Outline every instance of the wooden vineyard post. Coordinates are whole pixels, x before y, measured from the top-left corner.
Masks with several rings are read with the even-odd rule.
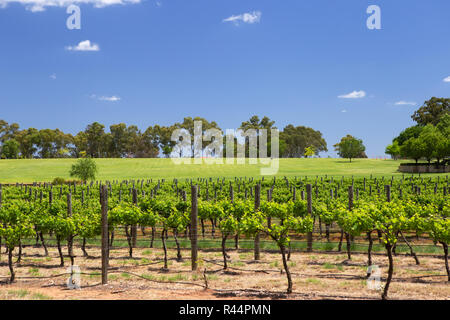
[[[271,189],[268,189],[267,192],[267,201],[270,202],[272,201],[272,194]],[[270,230],[271,226],[271,217],[269,217],[271,216],[267,217],[267,225]]]
[[[385,186],[386,190],[386,196],[387,202],[390,202],[391,200],[391,186],[389,185],[387,185]]]
[[[348,209],[351,211],[353,208],[354,192],[353,188],[354,189],[353,185],[350,185],[348,191]],[[349,233],[346,232],[345,234],[347,246],[347,251],[348,259],[351,260],[351,241]]]
[[[307,184],[306,186],[307,198],[307,210],[309,215],[312,215],[312,186],[311,184]],[[308,232],[307,235],[307,252],[312,252],[313,237],[313,233],[312,232]]]
[[[349,210],[352,210],[353,206],[353,194],[354,196],[353,190],[353,186],[349,186],[348,195],[349,200],[348,204]]]
[[[192,271],[196,271],[197,269],[198,252],[197,235],[198,213],[198,199],[197,188],[194,184],[191,187],[191,218],[190,229],[191,251],[191,261]]]
[[[71,234],[69,234],[67,239],[68,249],[68,253],[69,257],[71,260],[71,264],[73,267],[74,263],[73,246],[73,235]],[[67,215],[69,218],[72,217],[72,197],[71,193],[68,193],[67,196]]]
[[[134,248],[136,248],[137,238],[137,227],[138,226],[134,225],[132,226],[131,227],[132,247]],[[133,205],[137,206],[137,189],[133,188],[132,191],[132,197]]]
[[[102,236],[102,250],[101,248],[102,266],[101,268],[102,272],[102,284],[104,285],[108,283],[107,275],[108,275],[109,246],[108,231],[108,194],[106,185],[103,185],[101,192],[101,214]]]
[[[256,232],[254,243],[254,260],[260,260],[260,236],[259,231],[257,234]],[[260,190],[261,186],[259,183],[255,185],[255,212],[259,211],[260,205]]]

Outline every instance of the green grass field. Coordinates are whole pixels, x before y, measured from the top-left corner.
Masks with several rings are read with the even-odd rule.
[[[236,177],[259,177],[261,165],[238,164],[218,165],[200,164],[178,165],[173,163],[171,159],[96,159],[99,171],[98,180],[106,180],[163,178],[168,179],[174,178],[221,177],[231,178]],[[278,176],[296,177],[309,176],[353,176],[357,177],[366,176],[402,176],[397,170],[401,161],[387,160],[359,159],[353,160],[352,163],[345,159],[322,158],[318,159],[303,159],[280,159]],[[69,173],[71,166],[77,160],[73,159],[32,159],[28,160],[0,160],[0,183],[9,183],[22,182],[26,183],[37,182],[51,182],[55,177],[70,178]]]

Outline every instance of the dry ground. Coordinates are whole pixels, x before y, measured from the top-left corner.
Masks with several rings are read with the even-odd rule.
[[[66,287],[68,259],[66,257],[66,267],[59,267],[59,259],[56,248],[49,248],[49,257],[43,256],[43,249],[29,246],[24,249],[24,255],[21,263],[15,265],[17,280],[14,284],[5,283],[9,273],[6,262],[7,256],[2,252],[0,266],[0,299],[170,299],[358,299],[379,299],[380,292],[368,289],[366,284],[367,256],[363,254],[354,254],[351,261],[347,261],[344,253],[314,253],[293,252],[289,264],[294,284],[294,293],[289,296],[284,295],[287,285],[286,275],[282,271],[281,254],[261,252],[261,261],[253,262],[253,252],[241,250],[229,250],[231,261],[227,272],[222,271],[222,254],[217,251],[199,251],[199,272],[192,272],[189,259],[190,251],[183,250],[184,261],[177,262],[175,250],[169,249],[169,271],[162,270],[162,261],[163,253],[161,249],[135,249],[134,258],[129,258],[127,248],[118,248],[111,250],[109,285],[101,286],[100,265],[100,248],[88,248],[88,252],[93,257],[83,258],[80,248],[75,248],[75,264],[81,267],[81,289],[71,291]],[[419,255],[421,265],[416,265],[413,257],[397,255],[395,259],[395,271],[389,294],[390,299],[450,299],[450,285],[447,280],[443,257]],[[374,264],[380,266],[382,279],[385,279],[387,270],[387,257],[378,253],[374,258]],[[209,289],[204,289],[206,275]]]

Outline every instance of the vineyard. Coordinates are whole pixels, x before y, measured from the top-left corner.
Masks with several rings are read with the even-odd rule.
[[[275,273],[283,277],[284,287],[275,293],[284,297],[301,296],[304,292],[295,291],[302,271],[319,260],[325,269],[351,268],[352,275],[319,271],[320,276],[371,279],[371,269],[376,264],[383,265],[387,258],[386,271],[379,277],[382,284],[376,293],[380,299],[388,299],[390,288],[405,265],[422,266],[422,273],[400,279],[399,283],[410,281],[425,284],[429,290],[438,291],[445,300],[449,298],[450,273],[448,259],[448,245],[450,238],[449,177],[425,177],[415,176],[358,178],[322,176],[318,177],[267,178],[203,178],[179,180],[151,179],[95,182],[54,186],[48,183],[0,185],[0,288],[39,279],[51,279],[68,275],[64,272],[41,275],[22,272],[31,257],[42,257],[32,263],[35,268],[64,268],[89,262],[88,269],[94,272],[83,271],[86,276],[101,277],[102,283],[114,283],[118,274],[124,278],[135,277],[148,282],[165,284],[167,290],[185,286],[222,294],[245,292],[244,296],[264,296],[260,286],[251,282],[254,274],[270,288]],[[239,289],[228,287],[225,281],[218,287],[214,282],[233,276],[243,276]],[[306,265],[302,259],[315,254],[313,261]],[[138,273],[134,268],[145,268],[152,273]],[[172,277],[160,276],[170,273],[172,268],[175,273]],[[250,287],[243,287],[247,277]],[[335,263],[342,256],[344,262]]]

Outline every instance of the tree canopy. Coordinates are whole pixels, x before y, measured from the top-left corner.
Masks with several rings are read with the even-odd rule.
[[[172,141],[172,134],[175,129],[183,129],[191,134],[191,144],[193,148],[194,121],[202,121],[202,134],[212,128],[221,129],[215,121],[210,121],[201,117],[185,117],[182,122],[178,122],[168,126],[155,125],[148,127],[145,131],[141,131],[137,126],[123,123],[109,125],[109,131],[103,124],[96,122],[87,125],[85,129],[73,135],[57,129],[44,129],[28,128],[20,130],[19,125],[15,123],[10,124],[4,120],[0,120],[0,148],[4,145],[3,159],[16,157],[21,158],[78,158],[86,156],[93,158],[151,158],[160,156],[167,157],[173,152],[176,142]],[[279,157],[303,157],[307,147],[313,147],[316,154],[327,150],[327,143],[323,138],[321,132],[307,127],[289,124],[280,132],[279,147]],[[248,120],[242,122],[239,128],[244,131],[254,129],[259,136],[261,129],[267,129],[267,156],[271,155],[271,129],[275,128],[275,121],[265,116],[261,118],[255,115]],[[246,155],[249,155],[249,141],[246,137]],[[18,146],[18,152],[9,152],[12,146]],[[203,141],[203,150],[211,142]],[[223,151],[226,147],[226,140],[223,136]],[[235,139],[235,153],[239,142]],[[192,157],[194,149],[190,149]]]
[[[96,175],[98,171],[95,161],[90,158],[82,158],[78,160],[76,164],[73,164],[70,172],[70,176],[73,177],[77,177],[84,182],[85,182],[89,180],[95,180]]]
[[[365,147],[362,140],[354,137],[350,135],[346,135],[348,136],[343,137],[340,142],[334,145],[335,149],[339,156],[343,158],[347,158],[351,161],[352,159],[357,158],[366,157],[364,151],[365,151]]]
[[[295,127],[291,124],[287,125],[283,131],[280,135],[280,139],[286,143],[283,153],[282,152],[283,157],[294,158],[305,156],[305,152],[307,147],[313,147],[316,154],[323,151],[327,152],[327,144],[323,137],[321,132],[308,127],[303,126],[299,126]]]
[[[429,100],[424,102],[424,105],[417,110],[411,117],[414,121],[418,123],[418,125],[424,126],[428,124],[437,125],[442,117],[446,114],[450,114],[450,98],[439,98],[433,97]]]
[[[438,163],[442,160],[450,156],[450,98],[436,98],[434,97],[429,100],[425,101],[424,105],[415,112],[412,117],[417,123],[417,125],[407,128],[400,133],[398,137],[394,138],[392,144],[386,147],[386,153],[391,155],[394,159],[400,156],[404,158],[413,159],[417,164],[420,159],[426,159],[429,165],[434,158]]]

